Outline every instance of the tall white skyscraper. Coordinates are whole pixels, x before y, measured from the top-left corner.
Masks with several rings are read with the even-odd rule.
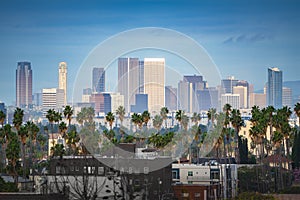
[[[140,63],[138,58],[119,58],[118,61],[118,92],[122,95],[124,95],[124,105],[126,112],[130,112],[130,105],[135,105],[135,94],[139,94],[140,88],[143,83],[140,83],[140,80],[142,80],[142,78],[140,74],[140,66],[142,66]]]
[[[145,58],[144,61],[144,93],[148,95],[148,106],[149,112],[153,113],[154,112],[159,112],[161,108],[165,106],[165,59],[163,58]]]
[[[64,94],[65,94],[63,89],[53,88],[44,88],[46,89],[42,89],[42,107],[44,112],[45,112],[49,109],[54,109],[61,110],[64,105]]]
[[[59,65],[59,84],[58,88],[64,91],[64,99],[63,104],[66,105],[67,105],[67,63],[65,62],[60,62]]]

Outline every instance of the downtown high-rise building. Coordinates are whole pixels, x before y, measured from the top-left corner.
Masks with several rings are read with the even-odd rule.
[[[118,92],[122,95],[124,95],[124,105],[126,112],[130,112],[130,105],[135,105],[135,98],[136,94],[138,94],[142,91],[141,87],[145,84],[142,82],[144,79],[144,73],[142,73],[144,70],[143,65],[144,67],[143,62],[140,62],[138,58],[119,58],[118,61],[118,85],[117,83]]]
[[[184,110],[186,112],[190,113],[199,111],[199,103],[197,93],[197,91],[206,89],[207,85],[206,81],[203,81],[203,77],[199,75],[185,75],[182,81],[179,81],[178,86],[178,109]]]
[[[221,81],[221,85],[223,92],[222,90],[222,94],[227,93],[232,94],[233,92],[233,87],[236,86],[237,82],[238,84],[238,80],[235,79],[234,76],[230,76],[225,79],[222,79]]]
[[[273,106],[276,108],[281,108],[282,106],[282,90],[283,86],[282,85],[283,80],[282,79],[282,71],[277,68],[268,68],[268,74],[267,93],[267,105]]]
[[[65,94],[63,89],[55,88],[44,88],[46,89],[42,89],[42,109],[44,114],[50,109],[62,110],[62,109],[64,105],[64,94]]]
[[[59,89],[63,90],[64,94],[64,100],[63,98],[64,106],[68,105],[67,104],[67,63],[65,62],[60,62],[59,65],[59,80],[58,89]]]
[[[292,109],[293,105],[292,90],[292,89],[287,87],[283,87],[282,94],[282,105],[284,106],[291,107]]]
[[[29,62],[19,62],[17,63],[16,78],[16,106],[22,108],[27,108],[31,106],[32,104],[32,74],[31,63]]]
[[[163,58],[144,58],[144,93],[148,95],[148,108],[150,113],[155,113],[153,112],[159,113],[160,109],[165,106],[165,59]]]
[[[104,68],[93,68],[92,77],[92,90],[94,93],[98,93],[105,92],[105,72]]]

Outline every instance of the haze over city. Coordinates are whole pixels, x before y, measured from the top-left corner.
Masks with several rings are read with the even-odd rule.
[[[208,1],[171,1],[109,1],[90,1],[86,3],[79,1],[49,1],[42,4],[38,1],[1,1],[0,11],[1,23],[0,29],[1,53],[1,85],[0,100],[11,106],[15,100],[15,74],[18,61],[31,61],[33,73],[33,92],[40,92],[42,88],[57,87],[57,71],[59,62],[64,61],[68,62],[68,94],[71,95],[73,84],[80,66],[91,51],[100,43],[112,36],[126,30],[144,27],[161,27],[175,30],[187,35],[203,46],[217,66],[223,78],[232,75],[241,80],[246,80],[254,85],[256,89],[262,89],[267,80],[267,67],[279,67],[283,72],[284,81],[297,80],[300,74],[298,67],[299,57],[299,5],[298,1],[253,1],[249,3],[237,1],[214,2]]]

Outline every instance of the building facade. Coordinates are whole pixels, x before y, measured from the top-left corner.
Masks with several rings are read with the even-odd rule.
[[[65,62],[60,62],[59,65],[59,84],[58,88],[64,91],[64,106],[68,105],[67,104],[67,63]]]
[[[46,89],[42,89],[42,108],[44,113],[48,111],[47,110],[51,109],[55,109],[60,110],[63,108],[64,104],[64,90],[56,88],[44,88]]]
[[[22,108],[26,108],[31,107],[32,103],[32,74],[31,63],[29,62],[19,62],[17,63],[16,78],[16,106]]]
[[[125,110],[126,112],[130,112],[130,105],[134,105],[135,103],[135,94],[137,94],[142,90],[141,86],[142,87],[144,83],[139,81],[143,81],[143,78],[144,74],[142,73],[143,69],[143,62],[140,62],[138,58],[119,58],[118,61],[118,82],[117,86],[118,88],[118,92],[122,95],[124,95],[124,104]]]
[[[171,111],[177,110],[177,88],[175,88],[171,86],[166,86],[165,89],[165,106]]]
[[[92,77],[92,91],[96,93],[105,92],[105,72],[104,68],[93,68]]]
[[[282,102],[283,106],[291,107],[292,109],[293,105],[293,102],[292,89],[287,87],[283,87],[282,94]]]
[[[150,113],[154,113],[155,112],[159,113],[160,109],[165,106],[165,59],[163,58],[145,58],[144,61],[144,93],[148,95],[148,108]]]
[[[268,74],[267,93],[267,105],[273,106],[273,107],[277,109],[282,107],[282,81],[283,83],[282,76],[282,71],[277,68],[268,68]]]
[[[234,86],[233,89],[233,94],[239,94],[240,98],[240,109],[244,109],[248,108],[248,88],[244,86],[238,85],[240,86]]]
[[[240,95],[238,94],[230,94],[226,93],[228,94],[222,94],[221,97],[221,108],[222,110],[225,104],[230,104],[232,107],[232,109],[239,109],[240,107]]]

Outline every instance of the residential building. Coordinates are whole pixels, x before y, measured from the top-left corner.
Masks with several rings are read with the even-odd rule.
[[[155,113],[153,112],[159,113],[160,109],[165,106],[165,59],[163,58],[144,58],[144,93],[148,95],[148,108],[150,113]]]
[[[17,63],[16,78],[16,106],[22,108],[27,108],[31,107],[32,103],[32,74],[31,63],[29,62],[19,62]]]
[[[237,194],[237,183],[238,179],[237,174],[237,164],[221,164],[214,160],[209,160],[211,161],[199,164],[190,164],[184,163],[172,164],[172,176],[174,192],[177,198],[181,197],[185,197],[188,199],[201,199],[206,200],[210,195],[213,199],[228,198],[234,198]],[[179,190],[183,187],[186,190]]]
[[[67,104],[67,63],[65,62],[60,62],[59,65],[59,84],[58,88],[64,91],[64,106],[68,105]]]
[[[92,77],[92,92],[96,93],[105,92],[105,72],[104,68],[93,68]]]
[[[282,106],[282,80],[282,71],[278,68],[268,68],[268,74],[267,93],[267,105],[274,106],[274,108],[281,108]]]

